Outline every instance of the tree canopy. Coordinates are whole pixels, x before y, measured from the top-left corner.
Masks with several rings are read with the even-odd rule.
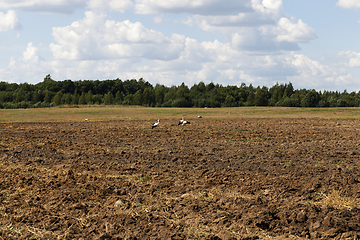
[[[190,87],[181,82],[181,85],[168,87],[160,84],[153,85],[141,78],[139,80],[133,79],[124,81],[120,79],[110,80],[84,80],[74,81],[70,80],[58,81],[53,80],[48,74],[43,81],[34,85],[26,83],[18,84],[14,83],[0,82],[0,108],[26,108],[47,107],[63,105],[91,105],[95,104],[114,105],[138,105],[150,107],[228,107],[255,106],[275,106],[298,107],[356,107],[360,106],[360,93],[343,91],[344,92],[332,91],[319,92],[312,89],[294,89],[292,83],[284,84],[276,84],[270,88],[257,86],[247,85],[243,83],[239,86],[224,86],[211,82],[207,84],[200,82]]]

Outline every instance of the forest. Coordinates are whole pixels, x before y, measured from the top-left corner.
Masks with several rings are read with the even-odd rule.
[[[320,92],[313,89],[294,89],[292,83],[284,84],[276,84],[270,88],[257,86],[247,85],[243,83],[239,86],[223,86],[212,82],[208,84],[201,82],[190,87],[182,83],[181,85],[168,87],[160,84],[153,85],[141,78],[139,80],[133,79],[124,81],[120,79],[110,80],[82,80],[74,81],[70,80],[56,81],[48,74],[43,81],[36,84],[21,83],[21,84],[14,83],[0,82],[0,109],[33,108],[40,108],[67,105],[137,105],[151,107],[216,107],[268,106],[303,107],[360,107],[360,93],[353,92],[349,93],[345,90],[343,92],[333,91],[326,91]]]

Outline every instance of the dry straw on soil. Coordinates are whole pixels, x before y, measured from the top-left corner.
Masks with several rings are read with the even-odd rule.
[[[324,199],[320,204],[322,207],[327,208],[344,209],[351,210],[355,208],[359,208],[359,201],[358,199],[354,199],[346,196],[346,191],[342,190],[337,190],[333,189],[328,195],[324,194],[325,198]]]

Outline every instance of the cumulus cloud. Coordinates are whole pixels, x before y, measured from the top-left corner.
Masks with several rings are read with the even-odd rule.
[[[290,17],[284,17],[283,9],[281,0],[251,0],[251,11],[247,11],[238,10],[235,15],[232,11],[216,15],[196,13],[197,8],[191,8],[195,13],[191,17],[191,24],[196,23],[203,30],[209,32],[219,32],[223,34],[235,49],[241,50],[261,52],[294,51],[300,49],[298,43],[310,42],[317,38],[314,30],[300,19],[297,21]],[[234,3],[237,1],[232,1],[230,4],[235,9]],[[201,1],[197,3],[204,5],[205,3]],[[210,4],[214,5],[214,1],[208,2]],[[150,4],[148,1],[142,1],[145,3]],[[159,7],[160,3],[155,6]]]
[[[282,5],[282,0],[252,0],[252,6],[254,10],[261,13],[265,15],[269,15],[277,17],[282,15],[283,8]]]
[[[88,8],[92,9],[92,11],[99,10],[108,10],[120,12],[125,12],[126,9],[133,7],[133,2],[130,0],[90,0],[88,3]]]
[[[287,79],[298,83],[301,87],[308,88],[317,88],[325,86],[333,85],[334,88],[348,84],[354,83],[354,80],[351,75],[346,73],[345,69],[338,66],[330,66],[324,65],[318,62],[313,60],[306,56],[302,54],[295,54],[287,60],[297,71],[296,75]],[[330,88],[326,90],[331,90]]]
[[[340,57],[344,57],[348,59],[349,61],[347,65],[350,67],[360,67],[360,53],[356,52],[348,51],[342,51],[344,52],[340,52],[339,55]]]
[[[339,0],[336,4],[337,6],[345,8],[356,8],[360,9],[360,1],[356,0]]]
[[[69,26],[65,27],[57,27],[53,28],[53,35],[56,43],[50,43],[50,48],[55,58],[60,59],[85,60],[102,59],[133,58],[162,59],[170,59],[177,58],[183,47],[184,41],[184,37],[179,35],[173,34],[171,38],[165,37],[162,33],[152,30],[147,29],[139,22],[132,23],[128,20],[121,22],[117,22],[107,19],[106,14],[96,14],[92,12],[87,12],[84,19],[73,23]]]
[[[125,79],[142,77],[151,82],[156,82],[170,86],[184,82],[189,85],[200,81],[239,85],[243,83],[270,86],[277,82],[293,82],[296,87],[316,88],[325,82],[338,84],[354,81],[341,67],[324,65],[303,55],[292,52],[300,49],[298,43],[311,42],[316,38],[315,31],[300,19],[296,20],[283,14],[282,0],[247,0],[243,1],[223,0],[173,0],[169,1],[155,0],[110,0],[106,1],[94,0],[59,0],[48,2],[44,0],[16,1],[0,0],[0,7],[42,12],[57,12],[70,13],[78,7],[92,9],[85,13],[85,17],[66,26],[53,28],[52,33],[54,40],[49,46],[54,58],[50,61],[46,61],[39,55],[40,49],[33,43],[29,43],[19,59],[12,58],[7,69],[0,70],[0,75],[10,71],[13,75],[9,79],[16,79],[15,72],[37,75],[37,82],[49,73],[56,79],[111,79],[118,78]],[[201,41],[178,34],[165,35],[161,32],[149,29],[139,22],[110,20],[103,10],[122,12],[134,7],[136,13],[145,14],[161,14],[152,19],[158,24],[162,24],[162,14],[171,13],[186,13],[186,25],[191,26],[197,25],[209,32],[219,32],[228,38],[226,42],[214,41]],[[349,58],[349,66],[360,66],[360,54],[348,52],[345,56]],[[62,6],[62,10],[55,11],[56,6]]]
[[[5,14],[1,12],[0,13],[0,32],[4,32],[6,31],[18,29],[20,26],[19,20],[15,11],[11,10],[10,10]]]
[[[324,65],[303,55],[290,52],[280,55],[250,55],[241,50],[234,50],[231,44],[214,41],[199,42],[190,38],[180,38],[184,45],[176,58],[169,59],[147,60],[145,55],[141,57],[106,59],[80,59],[76,58],[72,60],[56,58],[50,61],[44,61],[39,54],[39,49],[33,43],[29,43],[23,53],[22,57],[17,60],[12,58],[7,69],[0,70],[0,75],[5,75],[2,79],[7,79],[18,82],[24,81],[31,82],[39,82],[46,74],[51,73],[52,77],[59,80],[68,79],[76,80],[81,79],[113,79],[117,78],[126,79],[138,78],[142,77],[151,82],[164,84],[168,86],[177,85],[181,82],[185,82],[189,86],[200,81],[208,82],[212,81],[225,85],[231,84],[236,85],[253,83],[260,86],[271,86],[277,82],[286,83],[291,81],[296,88],[319,88],[325,84],[339,86],[355,81],[339,67]],[[21,72],[21,75],[16,75],[16,72]],[[6,72],[12,73],[6,76]]]
[[[39,54],[39,48],[35,46],[31,41],[27,45],[21,57],[17,58],[11,57],[10,61],[8,65],[5,69],[0,69],[0,78],[9,82],[21,83],[25,82],[34,84],[40,82],[46,74],[52,72],[51,66],[50,62],[46,62]]]
[[[291,22],[288,18],[283,17],[279,20],[277,30],[278,31],[277,35],[277,39],[280,43],[282,41],[293,42],[309,42],[313,41],[316,37],[315,31],[302,21],[301,19],[296,23]]]
[[[0,0],[0,8],[5,9],[12,9],[31,12],[46,13],[53,13],[72,14],[75,9],[80,8],[84,8],[86,5],[86,0],[43,0]]]
[[[32,62],[36,63],[39,62],[38,49],[37,47],[33,46],[33,44],[34,43],[30,42],[27,47],[23,54],[22,60],[25,62]]]
[[[253,11],[251,5],[251,0],[234,1],[232,0],[199,0],[195,1],[191,0],[173,0],[169,1],[157,0],[136,0],[135,9],[137,13],[142,14],[170,13],[184,13],[204,15],[223,15],[236,14],[239,12],[248,12]]]

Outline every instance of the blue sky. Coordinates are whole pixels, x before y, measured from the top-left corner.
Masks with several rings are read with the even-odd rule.
[[[158,83],[168,86],[179,85],[183,82],[189,86],[202,81],[206,83],[212,82],[224,85],[238,85],[242,83],[270,87],[277,83],[285,83],[292,82],[295,88],[352,92],[360,90],[360,0],[305,0],[301,1],[287,0],[157,0],[16,0],[0,0],[0,81],[37,84],[49,73],[54,80],[114,79],[119,78],[123,80],[143,78],[154,85]]]

